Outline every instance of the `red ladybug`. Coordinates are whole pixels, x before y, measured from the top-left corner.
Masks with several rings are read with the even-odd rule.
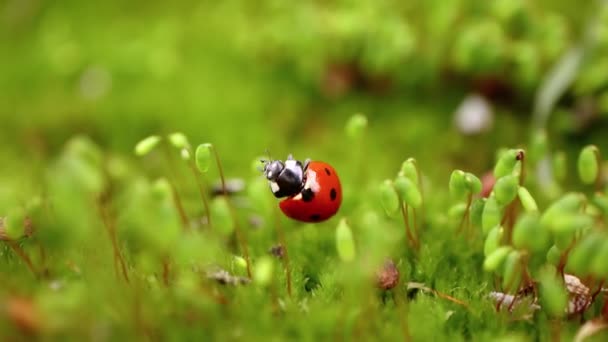
[[[305,160],[303,164],[289,155],[285,162],[278,160],[261,160],[264,164],[263,171],[264,175],[269,181],[270,187],[276,198],[288,197],[280,202],[280,208],[286,216],[299,221],[308,222],[320,222],[331,218],[338,210],[341,204],[342,198],[341,184],[338,175],[332,166],[324,162]]]

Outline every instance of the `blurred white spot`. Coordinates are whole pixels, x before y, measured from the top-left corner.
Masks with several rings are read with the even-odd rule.
[[[482,133],[490,130],[492,126],[494,113],[490,103],[485,98],[478,94],[469,94],[463,101],[455,112],[455,123],[458,129],[462,134],[471,135]]]
[[[111,87],[112,80],[109,72],[104,68],[97,66],[91,66],[82,73],[79,84],[79,90],[82,97],[89,100],[95,100],[100,98],[107,94]]]

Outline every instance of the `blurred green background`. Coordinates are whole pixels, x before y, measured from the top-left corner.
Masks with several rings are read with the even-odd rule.
[[[356,1],[304,2],[297,5],[281,1],[181,1],[168,5],[134,1],[91,4],[73,1],[6,0],[1,6],[0,96],[2,121],[2,155],[29,162],[50,157],[72,134],[85,133],[107,148],[127,154],[138,139],[148,134],[182,130],[194,140],[213,141],[223,153],[229,170],[246,166],[251,158],[269,149],[274,157],[283,157],[290,151],[301,157],[332,159],[349,150],[338,134],[347,116],[361,111],[370,117],[369,159],[381,168],[390,159],[411,155],[437,163],[465,154],[486,161],[475,168],[487,167],[495,147],[523,143],[529,125],[534,94],[544,74],[568,48],[578,43],[588,22],[601,3],[593,2],[500,0],[484,3],[473,1]],[[463,97],[473,91],[482,92],[498,104],[496,129],[478,139],[462,139],[452,125],[452,114]],[[569,111],[578,98],[590,99],[600,108],[593,113],[607,112],[606,74],[608,61],[591,55],[571,91]],[[601,57],[607,48],[606,13],[602,14],[600,47],[593,54]],[[564,114],[562,129],[574,129],[573,119]]]
[[[425,318],[414,336],[431,340],[439,332],[462,339],[494,337],[496,332],[507,333],[510,327],[496,320],[483,320],[490,310],[480,298],[489,278],[479,274],[482,257],[463,243],[454,247],[445,239],[445,211],[435,204],[445,204],[448,176],[454,167],[480,174],[492,168],[498,148],[526,146],[537,129],[548,132],[551,150],[564,150],[574,159],[581,146],[590,142],[608,149],[608,6],[605,1],[445,0],[413,1],[246,1],[242,0],[161,2],[0,0],[0,217],[16,203],[24,203],[47,192],[46,184],[62,178],[61,151],[72,136],[87,135],[109,156],[124,162],[128,176],[116,180],[118,210],[130,193],[148,173],[158,176],[163,162],[153,158],[135,159],[133,145],[148,135],[183,131],[193,143],[212,142],[220,154],[227,176],[252,180],[251,161],[269,151],[274,158],[284,159],[289,152],[299,159],[309,158],[330,161],[343,178],[346,195],[342,213],[357,222],[375,222],[362,211],[379,205],[368,199],[368,189],[393,176],[405,158],[415,157],[435,192],[428,195],[438,218],[429,219],[435,239],[424,252],[420,268],[407,262],[398,266],[416,281],[426,281],[440,288],[453,288],[458,281],[459,294],[477,299],[474,313],[459,311],[425,297],[413,304],[411,320]],[[164,315],[194,311],[206,315],[206,328],[218,339],[271,335],[312,339],[332,336],[333,324],[356,325],[342,318],[345,309],[339,303],[340,276],[330,272],[336,264],[332,232],[308,229],[294,232],[296,304],[286,304],[285,325],[277,329],[267,293],[253,286],[241,292],[229,289],[227,295],[243,306],[222,311],[205,296],[190,309],[191,287],[166,294],[134,255],[126,253],[133,271],[151,284],[144,309],[150,325],[159,324],[157,338],[198,338],[200,330],[180,337],[179,330],[190,326],[188,319],[164,321]],[[11,284],[0,295],[20,294],[49,312],[65,308],[56,318],[85,316],[83,324],[65,319],[51,337],[95,336],[99,323],[107,339],[132,337],[131,304],[138,288],[104,286],[113,281],[110,246],[104,235],[105,251],[82,257],[76,238],[53,250],[75,260],[76,266],[50,258],[51,270],[65,284],[70,296],[55,295],[45,283],[31,284],[32,276],[6,247],[1,257],[9,261],[1,269],[0,280]],[[482,97],[484,116],[493,122],[471,134],[456,121],[459,106],[473,93]],[[95,208],[85,206],[86,193],[72,202],[62,203],[57,211],[76,212],[91,221],[73,219],[67,226],[76,231],[79,226],[100,225]],[[345,136],[344,124],[355,113],[364,113],[370,122],[361,145]],[[382,336],[390,339],[400,335],[393,309],[381,307],[373,324],[392,323]],[[250,230],[254,259],[266,253],[272,233]],[[560,87],[546,113],[535,112],[539,90]],[[193,212],[199,208],[196,189],[185,181],[179,188],[187,195],[186,207]],[[309,283],[325,283],[318,298],[310,295]],[[298,314],[310,309],[311,313],[310,332]],[[103,307],[102,319],[90,311],[89,304]],[[232,266],[231,255],[224,253],[218,264]],[[559,63],[573,50],[580,59]],[[464,269],[445,275],[440,268],[452,270],[460,262]],[[98,275],[85,265],[104,266]],[[546,123],[534,124],[542,114],[549,117]],[[345,297],[356,303],[355,289]],[[520,331],[529,332],[532,327],[519,324]],[[364,305],[353,312],[353,317],[367,309]],[[547,78],[553,71],[567,77]],[[465,115],[464,126],[476,121]],[[36,243],[25,248],[37,254]],[[442,318],[450,309],[455,319]],[[212,169],[209,184],[218,178]]]

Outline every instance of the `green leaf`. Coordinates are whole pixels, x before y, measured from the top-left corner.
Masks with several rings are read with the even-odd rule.
[[[556,273],[553,269],[547,268],[541,272],[539,277],[540,287],[539,287],[541,307],[550,317],[561,317],[565,314],[568,301],[568,297],[563,280],[557,278]]]
[[[409,179],[404,176],[398,176],[394,182],[394,186],[398,194],[400,195],[404,202],[415,209],[420,207],[422,203],[422,197],[417,185]]]
[[[495,196],[496,200],[500,206],[504,206],[512,202],[516,198],[518,190],[518,177],[512,175],[508,175],[498,179],[495,184],[493,189]]]
[[[537,212],[538,212],[538,207],[535,200],[534,199],[530,193],[525,187],[519,186],[518,189],[518,196],[522,205],[526,212],[530,213]]]
[[[584,195],[580,193],[569,193],[564,195],[549,206],[541,216],[541,223],[545,226],[549,226],[554,222],[559,220],[562,215],[567,214],[571,214],[579,212],[586,199]]]
[[[549,250],[547,253],[547,257],[546,258],[549,263],[556,266],[559,264],[561,258],[562,252],[563,254],[562,250],[555,245],[553,245]]]
[[[524,214],[516,223],[513,229],[513,237],[512,235],[513,244],[516,248],[521,249],[528,250],[532,252],[540,252],[546,249],[549,243],[550,237],[549,232],[544,229],[540,224],[539,216],[536,214]]]
[[[484,256],[488,256],[494,252],[501,244],[502,239],[504,230],[501,226],[495,226],[489,231],[484,244]]]
[[[360,138],[363,134],[367,126],[368,122],[367,117],[360,113],[352,115],[347,122],[345,129],[346,133],[349,138],[354,139]]]
[[[605,280],[608,276],[608,241],[605,237],[597,246],[594,251],[594,255],[590,255],[590,259],[585,260],[588,262],[591,260],[590,266],[590,270],[593,275],[598,279],[603,279]]]
[[[521,255],[519,251],[514,250],[509,253],[504,262],[503,281],[503,289],[509,293],[513,293],[519,290],[522,274],[523,268],[521,264]]]
[[[597,254],[598,249],[604,241],[604,237],[601,233],[593,232],[584,237],[584,238],[573,247],[567,258],[566,269],[570,272],[582,277],[589,275],[589,271],[594,258]],[[605,263],[607,259],[603,259],[602,263]]]
[[[143,156],[147,154],[153,150],[158,144],[161,140],[161,137],[160,137],[156,135],[152,135],[152,136],[147,137],[137,143],[135,147],[134,151],[137,156]]]
[[[508,255],[513,249],[509,246],[501,246],[495,250],[489,255],[485,259],[483,266],[484,270],[491,272],[498,270],[503,264],[505,260]]]
[[[394,189],[392,181],[387,179],[380,185],[380,189],[381,203],[387,215],[390,216],[394,215],[394,213],[398,211],[400,204],[398,195]]]
[[[598,159],[599,151],[597,147],[593,145],[589,145],[582,149],[578,159],[578,164],[577,164],[579,176],[582,182],[586,184],[590,184],[594,183],[598,175],[599,171]]]
[[[354,260],[356,254],[355,251],[355,245],[351,230],[345,219],[343,217],[340,221],[336,229],[336,247],[338,255],[343,262],[349,262]]]
[[[494,196],[487,199],[485,205],[483,209],[482,218],[482,229],[485,235],[488,233],[490,229],[500,224],[501,217],[502,215],[501,210]]]
[[[195,162],[199,172],[204,173],[208,171],[211,160],[211,151],[212,145],[208,143],[201,144],[196,148],[195,157]]]
[[[470,210],[470,219],[473,226],[477,227],[481,227],[482,223],[482,216],[485,204],[487,200],[486,198],[477,198],[472,202]]]

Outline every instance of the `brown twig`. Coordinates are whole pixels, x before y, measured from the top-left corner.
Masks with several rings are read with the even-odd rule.
[[[12,241],[6,241],[6,242],[9,246],[18,256],[26,265],[29,270],[31,271],[35,278],[38,278],[38,273],[32,262],[31,258],[25,252],[16,242]]]

